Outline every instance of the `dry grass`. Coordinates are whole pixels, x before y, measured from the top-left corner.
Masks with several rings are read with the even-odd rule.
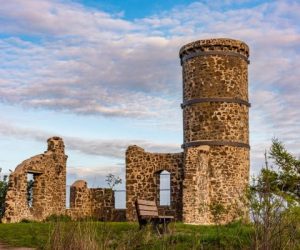
[[[97,229],[92,222],[67,222],[69,223],[63,222],[56,222],[50,235],[49,240],[45,248],[51,250],[96,250],[100,249],[97,240]]]

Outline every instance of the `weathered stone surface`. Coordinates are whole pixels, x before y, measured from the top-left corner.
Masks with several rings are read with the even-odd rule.
[[[172,154],[151,154],[136,146],[129,147],[126,154],[127,220],[136,220],[134,202],[137,198],[153,200],[158,200],[158,188],[159,184],[156,173],[163,170],[171,172],[171,207],[176,218],[186,223],[199,224],[214,224],[215,220],[211,208],[215,206],[222,206],[227,212],[220,214],[218,223],[225,223],[230,222],[246,210],[244,206],[240,201],[248,183],[249,175],[249,136],[248,113],[249,106],[248,101],[248,63],[249,49],[247,45],[240,41],[229,39],[210,39],[196,41],[182,47],[180,54],[183,76],[183,97],[184,153]]]
[[[33,157],[21,163],[9,177],[9,186],[6,198],[6,210],[2,222],[6,223],[13,222],[18,222],[24,219],[39,221],[46,219],[49,215],[68,215],[75,219],[79,219],[87,217],[92,217],[101,220],[112,220],[117,217],[122,219],[124,212],[114,210],[114,193],[112,189],[104,188],[88,188],[86,182],[82,180],[75,181],[70,189],[70,209],[66,209],[66,163],[67,157],[64,153],[64,144],[61,138],[57,137],[53,137],[48,140],[48,148],[45,153]],[[27,174],[30,173],[34,175],[33,196],[32,206],[30,206],[27,199]]]
[[[227,211],[220,217],[222,218],[221,222],[226,223],[236,219],[239,215],[247,210],[242,202],[249,180],[249,149],[239,147],[223,146],[215,146],[210,148],[210,163],[209,167],[210,179],[210,194],[211,204],[222,204]],[[213,223],[213,219],[211,216],[209,223]]]
[[[184,134],[185,142],[188,142],[200,140],[207,140],[230,141],[239,142],[248,144],[249,140],[248,121],[248,107],[235,103],[198,103],[184,108]]]
[[[191,147],[186,149],[184,153],[184,169],[183,192],[183,220],[185,223],[202,224],[207,224],[207,218],[209,218],[210,214],[209,206],[210,202],[210,187],[209,164],[209,156],[210,146],[200,146],[198,147]]]
[[[73,219],[80,219],[86,217],[91,217],[99,220],[106,221],[113,220],[114,214],[114,193],[112,189],[108,188],[88,188],[87,183],[83,180],[76,180],[72,185],[70,189],[70,209],[67,209],[66,213]]]
[[[248,65],[247,60],[249,53],[248,46],[242,42],[230,39],[209,39],[194,42],[183,46],[179,53],[181,58],[197,51],[204,52],[208,51],[213,53],[204,54],[187,59],[182,63],[183,81],[183,104],[194,99],[221,98],[228,101],[210,101],[190,104],[183,107],[184,143],[203,141],[231,142],[245,145],[249,144],[248,106],[230,101],[239,99],[248,102]],[[205,153],[201,147],[191,147],[185,148],[185,156],[184,167],[185,175],[183,190],[183,221],[187,223],[210,224],[215,221],[209,209],[215,205],[222,205],[226,210],[219,222],[226,223],[231,221],[238,216],[239,212],[244,209],[240,203],[241,197],[248,183],[249,173],[249,149],[245,147],[224,145],[212,145]]]
[[[150,153],[146,152],[141,148],[137,146],[130,146],[126,152],[126,205],[127,209],[126,214],[127,220],[132,221],[136,220],[137,218],[135,207],[135,202],[137,198],[149,200],[155,200],[159,205],[159,174],[165,170],[170,173],[171,183],[171,206],[159,206],[159,210],[161,214],[173,215],[178,220],[182,220],[182,191],[183,169],[183,153],[172,154]]]
[[[64,144],[61,138],[57,137],[53,137],[48,140],[48,148],[46,152],[23,161],[10,175],[9,180],[9,185],[6,200],[6,210],[2,222],[6,223],[11,222],[18,222],[24,219],[35,220],[40,221],[53,214],[65,214],[66,194],[66,163],[67,157],[64,153]],[[31,172],[34,176],[33,197],[32,206],[30,207],[27,201],[27,174]]]

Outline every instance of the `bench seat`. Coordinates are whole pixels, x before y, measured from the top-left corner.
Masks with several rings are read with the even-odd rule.
[[[155,201],[144,200],[142,199],[137,199],[135,204],[139,223],[140,229],[147,225],[149,223],[151,223],[156,231],[160,234],[161,232],[164,233],[169,232],[168,225],[174,218],[175,217],[171,216],[159,215],[157,206]],[[160,228],[160,226],[161,225],[164,227]]]

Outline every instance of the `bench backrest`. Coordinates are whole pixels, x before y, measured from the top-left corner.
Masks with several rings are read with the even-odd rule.
[[[136,208],[138,216],[139,217],[157,217],[158,215],[158,211],[157,206],[155,201],[151,201],[147,200],[137,199],[136,204]]]

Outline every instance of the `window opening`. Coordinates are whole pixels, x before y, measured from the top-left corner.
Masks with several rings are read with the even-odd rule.
[[[126,190],[114,190],[115,204],[115,209],[126,209]]]
[[[165,170],[161,172],[159,176],[160,179],[159,196],[160,197],[159,202],[161,206],[169,206],[171,202],[170,203],[171,197],[171,191],[170,186],[171,178],[170,172],[169,172]]]
[[[30,206],[30,209],[33,205],[33,195],[34,181],[34,177],[35,177],[33,173],[27,173],[27,203],[29,208]]]

